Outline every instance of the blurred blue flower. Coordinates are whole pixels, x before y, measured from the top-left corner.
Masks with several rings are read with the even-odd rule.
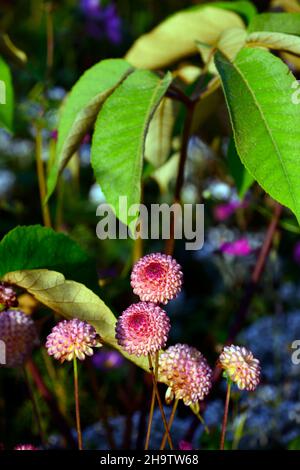
[[[115,369],[121,367],[124,363],[125,361],[123,357],[119,352],[115,351],[109,351],[101,350],[94,354],[94,355],[91,360],[94,366],[98,369],[104,370],[111,369]]]
[[[101,6],[101,0],[80,0],[80,8],[87,20],[86,27],[86,32],[92,37],[96,39],[100,39],[105,35],[109,41],[114,44],[120,44],[122,37],[122,23],[117,11],[115,4],[110,4],[106,6]]]

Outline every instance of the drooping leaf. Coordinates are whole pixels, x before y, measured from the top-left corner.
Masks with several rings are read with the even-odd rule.
[[[51,229],[37,225],[33,226],[21,226],[17,227],[8,233],[0,242],[0,277],[11,271],[29,269],[46,268],[59,271],[69,278],[84,282],[94,288],[97,288],[97,277],[95,264],[76,242],[71,239],[63,233],[58,233]]]
[[[282,61],[267,51],[262,49],[244,48],[238,55],[233,63],[219,52],[216,56],[216,64],[221,77],[224,91],[231,119],[236,147],[243,163],[262,188],[275,199],[292,210],[300,222],[300,187],[299,183],[300,173],[299,157],[300,121],[300,106],[295,105],[292,100],[292,95],[296,80]]]
[[[13,122],[14,100],[13,87],[11,73],[9,67],[5,62],[0,56],[0,127],[3,127],[12,132],[13,128]]]
[[[133,71],[132,67],[124,60],[120,59],[108,59],[100,62],[89,69],[81,76],[72,89],[62,109],[58,130],[58,139],[56,155],[48,180],[48,198],[50,197],[56,185],[58,176],[81,143],[82,139],[85,135],[93,126],[99,111],[103,103],[107,98],[122,81],[129,74]]]
[[[119,196],[127,196],[127,206],[140,203],[141,177],[145,143],[146,136],[150,121],[154,113],[172,81],[172,75],[168,74],[162,79],[151,72],[139,70],[132,73],[114,92],[107,100],[103,106],[96,121],[92,144],[91,156],[92,164],[97,181],[106,197],[107,202],[111,205],[122,222],[127,223],[127,216],[118,211]]]
[[[32,295],[40,302],[67,319],[77,318],[87,322],[94,326],[96,330],[104,342],[113,347],[119,350],[122,354],[144,370],[148,370],[148,360],[144,357],[129,356],[117,343],[115,336],[115,331],[116,319],[114,315],[102,300],[94,293],[82,284],[73,281],[67,280],[61,273],[44,269],[28,270],[12,272],[8,273],[3,279],[8,282],[23,288]]]
[[[230,141],[228,148],[227,156],[229,169],[232,176],[234,180],[239,197],[243,199],[246,193],[254,181],[254,178],[250,174],[242,163],[238,154],[235,145],[233,137]]]
[[[156,168],[160,167],[166,160],[170,153],[172,134],[175,121],[175,109],[174,102],[169,98],[164,97],[162,100],[154,114],[149,126],[146,138],[145,147],[145,158]]]
[[[128,52],[126,58],[130,63],[136,67],[153,69],[164,67],[182,58],[193,54],[197,52],[195,41],[197,40],[207,44],[215,44],[220,34],[226,29],[236,27],[243,27],[243,21],[236,13],[212,6],[205,5],[184,10],[172,15],[150,32],[142,36],[136,41]]]
[[[176,153],[170,157],[162,166],[154,171],[150,176],[156,181],[159,186],[161,193],[167,193],[171,181],[176,179],[176,176],[178,172],[178,168],[180,156],[180,153]]]
[[[254,32],[247,36],[246,42],[247,46],[254,47],[263,47],[275,50],[280,50],[290,52],[299,55],[300,53],[300,37],[295,35],[273,32]]]
[[[296,35],[300,35],[300,13],[264,13],[254,16],[249,25],[248,30],[250,32],[264,31],[273,32],[278,32],[292,34]]]

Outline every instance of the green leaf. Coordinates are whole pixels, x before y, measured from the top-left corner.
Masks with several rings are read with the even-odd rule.
[[[246,45],[250,47],[263,47],[275,50],[280,50],[293,53],[297,55],[300,55],[300,37],[294,35],[281,33],[269,32],[253,32],[248,36],[246,41]]]
[[[9,67],[5,62],[0,56],[0,127],[3,127],[12,132],[13,130],[13,122],[14,100],[13,87],[11,73]]]
[[[163,98],[152,118],[149,127],[146,138],[145,147],[145,157],[155,168],[159,168],[165,162],[169,155],[171,148],[172,133],[175,121],[175,109],[174,102],[169,98]]]
[[[77,318],[93,325],[104,342],[117,349],[126,357],[144,370],[148,370],[148,358],[129,355],[117,344],[115,337],[115,331],[116,319],[112,312],[98,296],[82,284],[68,280],[60,273],[53,271],[39,269],[37,270],[28,270],[12,272],[8,273],[4,278],[5,281],[23,288],[32,295],[40,302],[59,314],[68,319]]]
[[[207,44],[214,44],[222,32],[229,28],[238,27],[242,28],[244,24],[242,20],[236,13],[212,6],[200,6],[181,11],[169,17],[154,29],[150,32],[140,37],[133,45],[126,55],[126,59],[136,67],[154,69],[162,68],[182,58],[197,53],[197,48],[195,42],[197,40]]]
[[[8,233],[0,242],[0,277],[4,276],[8,272],[27,269],[46,268],[60,271],[65,275],[75,280],[81,280],[95,288],[97,287],[97,277],[95,264],[77,243],[62,233],[56,233],[54,230],[38,225],[32,226],[21,226],[17,227]]]
[[[81,76],[72,89],[62,109],[58,130],[58,141],[55,161],[53,163],[48,180],[48,193],[47,198],[49,198],[55,188],[59,174],[64,168],[72,156],[79,146],[84,136],[93,126],[100,109],[103,103],[119,84],[131,73],[133,69],[125,60],[119,59],[109,59],[100,62],[89,69]]]
[[[300,222],[300,188],[299,181],[300,177],[299,154],[300,128],[300,106],[293,104],[292,96],[297,82],[284,63],[266,50],[245,48],[238,55],[232,64],[225,56],[218,52],[216,56],[216,64],[221,77],[224,91],[230,115],[237,151],[247,169],[266,192],[279,202],[291,209]]]
[[[278,32],[292,34],[296,35],[300,35],[300,13],[263,13],[255,16],[249,24],[248,31],[251,32],[259,31]]]
[[[216,2],[213,6],[233,11],[237,13],[247,20],[248,21],[249,21],[256,15],[257,11],[254,5],[249,1],[232,1],[228,2]]]
[[[168,73],[164,78],[160,78],[151,72],[139,70],[132,73],[115,91],[107,100],[103,106],[96,121],[91,150],[91,160],[97,182],[101,187],[108,203],[112,206],[120,220],[126,224],[128,222],[126,214],[118,212],[119,196],[127,196],[127,207],[140,203],[141,179],[146,134],[152,117],[172,81],[172,75]]]
[[[250,174],[242,163],[238,154],[235,145],[233,137],[229,143],[227,156],[229,169],[232,176],[234,180],[237,190],[240,199],[243,199],[246,193],[254,181],[254,178]]]

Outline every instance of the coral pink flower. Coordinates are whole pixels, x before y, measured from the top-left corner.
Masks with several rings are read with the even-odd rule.
[[[170,321],[165,311],[154,303],[140,302],[127,308],[118,319],[116,327],[116,339],[121,347],[130,354],[138,356],[152,354],[159,350],[165,346],[170,328]]]
[[[232,242],[227,242],[221,245],[220,250],[222,252],[230,255],[237,256],[246,256],[250,254],[252,250],[249,242],[246,238],[242,238]]]
[[[224,370],[231,381],[237,384],[238,388],[242,390],[245,389],[251,391],[255,390],[260,381],[261,370],[259,362],[250,351],[243,347],[231,345],[224,348],[219,358],[218,363]]]
[[[80,360],[84,360],[86,356],[93,356],[93,348],[102,346],[102,345],[94,327],[85,322],[78,319],[73,319],[69,321],[64,320],[59,323],[53,328],[51,333],[47,336],[46,346],[49,355],[52,355],[63,363],[65,360],[70,361],[77,357]]]
[[[19,310],[7,310],[0,313],[0,339],[5,346],[4,355],[5,362],[4,367],[17,367],[22,365],[31,353],[33,349],[38,343],[38,337],[34,322],[28,315]]]
[[[147,301],[166,304],[170,300],[177,296],[181,289],[182,285],[182,274],[180,265],[170,256],[158,253],[143,256],[134,266],[131,276],[131,285],[135,294],[139,296],[142,301]]]
[[[0,282],[0,305],[4,306],[6,308],[16,307],[18,305],[18,301],[14,290],[9,284],[4,282]]]
[[[168,385],[167,396],[173,394],[176,399],[182,399],[185,405],[189,406],[193,404],[197,404],[199,400],[203,400],[208,393],[212,385],[212,371],[202,353],[195,348],[184,344],[177,344],[170,347],[165,351],[161,353],[159,360],[159,371],[160,379]]]

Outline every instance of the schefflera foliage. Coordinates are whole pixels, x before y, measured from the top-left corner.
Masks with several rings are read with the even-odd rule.
[[[300,221],[300,169],[299,160],[300,126],[300,107],[292,100],[298,82],[281,59],[272,54],[270,50],[300,54],[300,14],[274,13],[258,15],[253,5],[246,1],[204,3],[169,17],[152,31],[138,39],[133,45],[124,59],[105,60],[87,70],[74,86],[62,107],[58,133],[57,154],[48,178],[48,199],[54,191],[58,177],[80,144],[86,132],[93,132],[92,145],[92,164],[96,178],[108,201],[116,211],[118,196],[127,196],[130,204],[139,204],[144,154],[152,164],[155,174],[171,162],[169,145],[165,140],[171,139],[174,119],[168,118],[168,127],[163,129],[163,152],[156,161],[150,143],[147,151],[147,133],[157,132],[157,125],[165,127],[166,95],[175,74],[161,70],[169,67],[176,71],[176,62],[200,54],[212,77],[206,88],[206,93],[197,105],[195,115],[199,116],[207,98],[223,90],[230,116],[233,138],[229,147],[230,168],[240,194],[244,194],[254,180],[275,199],[290,208]],[[93,324],[104,341],[117,348],[114,336],[115,317],[98,296],[76,280],[70,282],[53,266],[47,267],[45,259],[34,264],[16,263],[11,268],[7,265],[1,277],[26,289],[43,303],[66,317],[75,316]],[[139,366],[147,368],[143,360],[132,358]],[[23,234],[22,242],[33,234]],[[16,243],[12,249],[18,250]],[[190,87],[196,86],[197,80]]]

